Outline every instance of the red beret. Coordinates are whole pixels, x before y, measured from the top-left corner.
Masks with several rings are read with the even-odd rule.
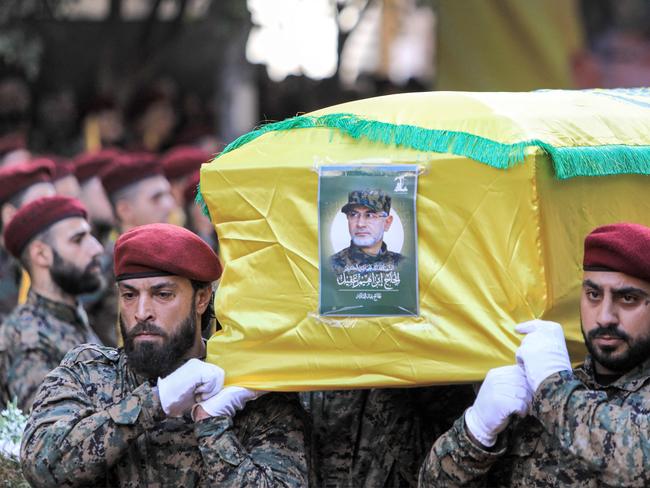
[[[53,224],[66,218],[77,217],[87,218],[87,211],[81,202],[72,198],[58,195],[49,197],[43,197],[33,201],[21,207],[7,225],[4,233],[5,247],[13,256],[19,258],[23,250],[32,238]]]
[[[71,162],[65,160],[65,159],[54,156],[40,156],[31,160],[33,164],[44,162],[48,162],[52,164],[53,168],[52,178],[51,179],[53,182],[63,178],[70,175],[74,175],[74,171],[75,167]]]
[[[106,168],[101,175],[102,183],[108,195],[110,195],[119,190],[144,179],[155,176],[163,176],[163,170],[158,160],[152,154],[146,153],[132,153],[117,158],[112,165]]]
[[[22,191],[37,183],[44,182],[50,182],[54,171],[54,163],[48,160],[41,160],[39,161],[31,161],[0,167],[0,203],[4,203],[12,197]]]
[[[106,167],[116,158],[121,154],[117,149],[105,149],[99,151],[82,153],[73,160],[73,164],[75,165],[75,175],[81,184],[94,176],[99,176],[102,170]]]
[[[197,191],[197,187],[200,181],[200,171],[195,171],[189,178],[185,185],[183,194],[184,200],[184,205],[190,205],[194,203],[196,197]]]
[[[170,180],[180,178],[191,174],[200,169],[201,165],[211,159],[210,153],[198,148],[190,146],[179,146],[168,151],[161,160],[164,170],[165,176]]]
[[[617,223],[596,228],[585,238],[583,266],[585,271],[617,271],[641,279],[650,283],[650,228],[639,224],[631,223]]]
[[[221,276],[222,268],[217,256],[210,246],[194,233],[182,227],[164,223],[159,223],[139,226],[132,229],[121,235],[115,243],[114,252],[114,269],[116,280],[120,280],[155,276],[176,275],[202,282],[211,282],[216,280]]]

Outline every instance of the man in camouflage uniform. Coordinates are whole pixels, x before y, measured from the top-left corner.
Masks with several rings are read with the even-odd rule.
[[[583,335],[589,354],[581,367],[572,371],[561,326],[557,323],[536,320],[517,325],[517,331],[526,335],[517,353],[517,365],[494,369],[488,373],[475,402],[435,444],[420,471],[420,486],[553,487],[650,486],[650,367],[650,228],[636,224],[620,223],[597,228],[585,239],[584,271],[580,309]]]
[[[217,256],[198,236],[183,228],[168,224],[151,224],[135,228],[121,235],[116,242],[114,254],[115,273],[119,288],[120,324],[125,344],[123,349],[83,345],[70,352],[56,369],[48,375],[36,398],[24,435],[21,451],[22,470],[32,486],[157,486],[302,487],[307,485],[307,468],[303,419],[297,397],[279,393],[265,394],[234,386],[223,387],[224,373],[219,367],[197,359],[205,356],[205,343],[201,338],[201,328],[207,325],[206,311],[212,298],[211,282],[219,278],[221,269]]]
[[[54,196],[34,200],[20,209],[6,228],[4,236],[7,249],[20,260],[30,276],[31,286],[26,303],[17,307],[5,320],[0,327],[0,401],[4,406],[15,397],[21,409],[27,412],[44,377],[58,365],[68,351],[81,343],[100,342],[89,326],[85,312],[77,301],[77,295],[97,288],[102,284],[98,260],[103,248],[91,234],[82,203],[68,197]]]
[[[54,168],[52,163],[32,163],[26,162],[0,168],[0,230],[3,230],[19,208],[33,200],[41,197],[54,195],[56,192],[51,180]],[[14,308],[18,302],[18,298],[22,274],[22,270],[18,261],[8,253],[4,245],[0,245],[0,323]]]
[[[333,271],[338,274],[348,271],[360,272],[381,271],[387,272],[396,270],[403,257],[401,254],[389,251],[383,240],[384,233],[389,230],[394,218],[390,215],[391,197],[381,190],[360,190],[350,192],[348,198],[348,203],[343,206],[341,210],[347,217],[351,241],[350,246],[331,256],[330,260]]]

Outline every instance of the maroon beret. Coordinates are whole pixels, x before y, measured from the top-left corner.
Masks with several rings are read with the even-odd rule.
[[[177,275],[193,280],[204,282],[211,282],[216,280],[221,276],[222,268],[219,259],[210,246],[194,233],[182,227],[164,223],[157,223],[136,227],[121,235],[115,243],[114,252],[114,271],[117,280],[169,275]]]
[[[201,165],[211,159],[210,153],[198,148],[190,146],[179,146],[168,151],[161,160],[164,170],[165,176],[170,180],[180,178],[191,174],[200,169]]]
[[[94,176],[99,176],[102,170],[112,163],[111,162],[121,154],[117,149],[105,149],[103,150],[83,153],[79,155],[72,161],[75,166],[75,175],[81,184]]]
[[[46,182],[50,182],[54,171],[54,162],[47,160],[40,160],[38,161],[31,161],[0,167],[0,203],[4,203],[12,197],[22,191],[37,183]]]
[[[131,153],[119,157],[108,167],[101,174],[102,183],[108,195],[110,195],[123,188],[144,179],[155,176],[163,176],[163,170],[161,165],[154,155],[147,153]]]
[[[55,156],[40,156],[30,160],[34,164],[44,162],[50,162],[53,167],[53,171],[51,181],[56,181],[70,175],[74,175],[74,171],[75,167],[72,163],[62,158]]]
[[[583,270],[588,271],[617,271],[641,279],[650,283],[650,228],[639,224],[623,222],[597,227],[585,238],[584,249]]]
[[[20,208],[6,226],[4,233],[5,247],[13,256],[19,258],[23,250],[32,238],[53,224],[66,218],[77,217],[87,218],[87,211],[81,202],[73,198],[58,195],[49,197],[42,197],[27,204]]]
[[[197,191],[197,187],[200,181],[200,171],[195,171],[189,178],[185,185],[183,194],[184,200],[184,205],[190,205],[194,203],[196,197]]]

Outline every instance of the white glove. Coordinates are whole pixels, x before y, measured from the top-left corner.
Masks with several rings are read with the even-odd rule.
[[[221,368],[215,365],[193,358],[164,378],[159,378],[157,384],[160,401],[164,412],[170,417],[178,417],[189,411],[196,402],[205,400],[217,394],[223,387],[225,373]]]
[[[505,429],[509,423],[512,413],[521,417],[527,415],[533,394],[528,385],[523,369],[517,365],[511,365],[490,370],[481,386],[474,404],[465,411],[465,423],[472,435],[482,444],[487,447],[491,447],[496,443],[497,435]]]
[[[254,400],[267,393],[266,391],[252,390],[237,386],[229,386],[224,388],[215,396],[199,403],[200,406],[211,416],[227,416],[231,417],[244,408],[245,404],[249,401]]]
[[[516,353],[517,362],[524,368],[531,389],[535,392],[543,381],[549,376],[560,371],[572,369],[561,324],[553,322],[540,320],[533,320],[519,324],[515,328],[516,332],[526,335]]]

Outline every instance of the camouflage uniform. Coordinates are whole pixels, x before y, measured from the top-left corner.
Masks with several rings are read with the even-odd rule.
[[[194,423],[188,418],[166,418],[153,387],[128,367],[126,356],[122,350],[85,344],[71,351],[57,368],[47,376],[37,396],[23,436],[21,458],[24,474],[33,486],[155,487],[230,486],[235,487],[306,486],[308,469],[306,462],[303,413],[294,395],[271,393],[247,404],[245,409],[233,417],[214,417]]]
[[[351,242],[350,247],[346,248],[331,256],[330,261],[333,271],[338,274],[345,272],[357,272],[384,271],[388,272],[396,270],[403,257],[401,254],[393,252],[387,250],[387,246],[383,242],[379,252],[375,257],[367,254]]]
[[[444,432],[464,409],[472,403],[475,394],[470,386],[446,386],[441,387],[310,392],[302,394],[302,400],[313,417],[311,455],[317,468],[315,486],[330,487],[389,487],[416,486],[418,470],[434,439]]]
[[[87,342],[100,342],[89,326],[86,315],[82,307],[74,307],[45,298],[30,290],[26,303],[18,307],[8,316],[0,327],[0,376],[2,383],[0,387],[0,403],[5,405],[16,396],[19,409],[28,410],[41,383],[47,374],[57,366],[70,349]]]
[[[22,273],[21,268],[17,260],[11,256],[3,246],[0,246],[0,323],[14,309],[17,304]]]
[[[572,372],[566,371],[552,375],[541,384],[533,400],[532,415],[514,422],[500,435],[496,445],[490,450],[481,449],[469,439],[463,417],[459,418],[451,429],[437,440],[420,472],[420,485],[435,487],[479,486],[492,487],[573,487],[650,486],[650,472],[647,468],[650,462],[650,359],[607,386],[597,383],[593,368],[593,361],[588,357],[584,365]]]

